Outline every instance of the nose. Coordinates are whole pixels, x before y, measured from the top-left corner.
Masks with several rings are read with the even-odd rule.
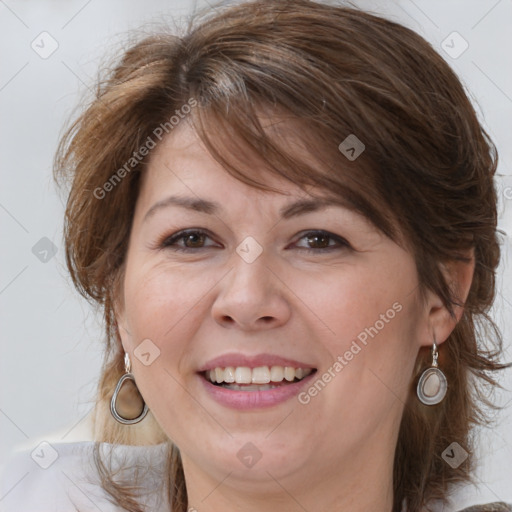
[[[235,254],[233,260],[234,267],[219,284],[220,290],[212,306],[212,315],[216,322],[226,328],[238,328],[246,331],[271,329],[284,325],[291,316],[290,305],[286,295],[287,287],[276,271],[267,266],[265,258],[261,256],[252,263],[248,263]]]

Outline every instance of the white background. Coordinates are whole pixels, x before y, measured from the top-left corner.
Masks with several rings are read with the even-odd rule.
[[[1,333],[0,372],[0,464],[16,446],[35,447],[42,439],[68,441],[83,439],[99,372],[103,336],[99,316],[73,289],[66,274],[62,244],[63,199],[56,192],[51,175],[52,160],[62,128],[85,91],[93,86],[100,60],[116,51],[125,31],[165,20],[180,25],[197,6],[194,1],[179,0],[108,0],[6,0],[0,2],[0,120],[1,165],[0,206],[1,244],[0,259],[0,317]],[[500,225],[503,231],[512,233],[512,147],[511,142],[512,98],[512,75],[510,63],[512,0],[431,1],[423,0],[402,0],[397,2],[353,2],[358,6],[383,14],[414,29],[431,42],[452,66],[468,88],[481,119],[497,145],[500,157],[497,185],[500,192]],[[496,395],[497,403],[509,404],[499,416],[499,427],[485,431],[481,446],[481,464],[477,474],[481,487],[460,492],[456,504],[463,505],[485,501],[512,500],[512,375],[509,371],[502,380],[507,391]],[[510,258],[510,238],[504,237],[498,296],[494,316],[503,331],[507,348],[506,360],[512,360],[510,318],[512,310]],[[440,44],[456,30],[470,46],[456,60],[445,53]],[[58,42],[58,50],[44,60],[30,46],[44,30]],[[32,248],[43,236],[52,240],[58,250],[55,257],[43,264],[33,253]]]

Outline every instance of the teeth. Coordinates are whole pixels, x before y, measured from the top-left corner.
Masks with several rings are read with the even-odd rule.
[[[264,367],[257,367],[252,370],[252,383],[255,384],[266,384],[270,382],[270,371],[268,367],[266,366],[262,366]]]
[[[284,370],[284,378],[288,381],[293,381],[295,377],[295,369],[292,367],[285,367]]]
[[[270,372],[270,378],[272,382],[281,382],[284,378],[284,368],[281,366],[272,366]]]
[[[238,384],[248,384],[252,382],[252,372],[250,368],[246,367],[237,367],[235,370],[235,382]]]
[[[277,383],[285,381],[291,382],[296,379],[300,380],[309,375],[313,370],[309,368],[299,368],[276,366],[269,367],[267,366],[260,366],[252,369],[248,367],[228,367],[224,368],[218,367],[205,372],[207,378],[210,382],[220,384],[225,383],[234,385],[230,386],[225,386],[231,389],[258,390],[270,389],[275,386],[269,383]],[[240,384],[246,384],[242,387],[238,386]],[[248,386],[248,384],[253,384],[256,386]]]
[[[264,385],[244,385],[230,384],[226,384],[222,386],[227,389],[241,391],[263,391],[276,388],[280,386],[277,385],[266,384]]]
[[[233,367],[228,367],[224,369],[224,379],[223,379],[225,383],[234,383],[235,381],[235,368]]]

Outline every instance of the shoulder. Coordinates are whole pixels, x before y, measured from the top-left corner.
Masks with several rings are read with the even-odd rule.
[[[97,495],[98,502],[102,502],[101,486],[94,484],[93,455],[94,442],[58,443],[40,442],[33,450],[23,449],[14,453],[3,469],[0,484],[0,496],[2,496],[2,512],[13,512],[19,510],[30,512],[37,512],[47,510],[60,510],[64,512],[91,509],[91,503],[84,503],[84,496],[88,494]],[[113,510],[106,505],[105,512]]]
[[[478,505],[474,505],[468,508],[462,510],[459,512],[512,512],[512,504],[508,504],[503,502],[495,502],[493,503],[484,504]]]
[[[113,512],[119,510],[110,500],[101,485],[94,461],[94,451],[95,443],[91,441],[83,442],[57,443],[41,442],[32,450],[25,449],[14,453],[3,469],[0,484],[1,512],[13,512],[21,510],[25,512],[46,512],[50,510],[58,510],[62,512],[83,512],[100,509],[104,512]],[[142,463],[151,464],[162,464],[165,458],[165,452],[162,445],[142,447],[138,446],[115,446],[102,443],[99,447],[101,452],[108,455],[114,454],[114,459],[124,468],[128,469],[132,466]]]

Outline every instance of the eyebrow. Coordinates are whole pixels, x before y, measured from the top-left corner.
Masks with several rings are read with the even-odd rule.
[[[170,196],[155,203],[147,212],[144,217],[143,222],[145,222],[158,211],[169,207],[176,206],[193,211],[210,215],[216,215],[221,213],[223,209],[220,203],[206,199],[180,196]],[[352,210],[352,207],[340,199],[315,198],[313,199],[301,199],[282,207],[279,213],[281,218],[286,220],[291,218],[320,210],[332,206],[344,207]]]

